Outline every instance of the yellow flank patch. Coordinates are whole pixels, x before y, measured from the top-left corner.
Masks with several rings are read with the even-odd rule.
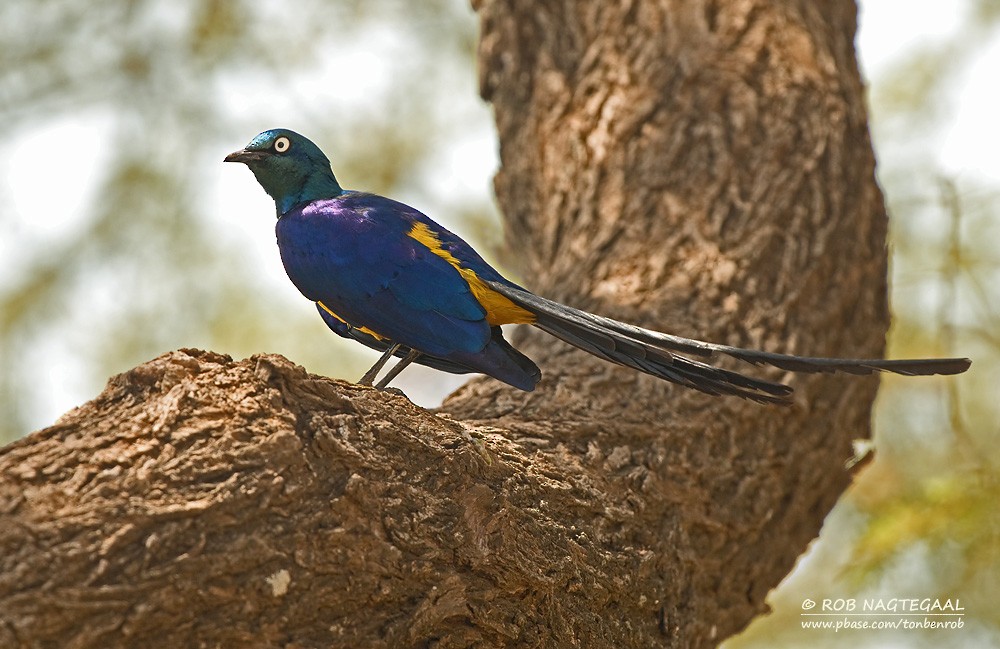
[[[318,301],[316,303],[327,313],[332,317],[348,326],[350,328],[355,329],[371,336],[379,340],[383,340],[384,337],[365,327],[352,325],[329,309],[326,305]]]
[[[474,296],[486,311],[486,319],[489,324],[496,325],[522,323],[531,323],[535,322],[535,316],[529,311],[517,305],[507,298],[487,286],[476,274],[473,270],[461,266],[460,261],[449,252],[443,249],[439,237],[425,224],[417,221],[407,235],[424,245],[432,252],[443,259],[456,268],[468,284]]]

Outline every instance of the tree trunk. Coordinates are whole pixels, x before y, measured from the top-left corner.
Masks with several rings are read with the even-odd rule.
[[[711,647],[764,611],[763,597],[791,568],[846,485],[852,438],[867,436],[875,379],[789,376],[798,398],[786,409],[697,394],[586,356],[536,331],[520,331],[518,344],[543,367],[544,380],[531,395],[479,378],[461,389],[435,414],[398,396],[313,376],[277,356],[238,361],[203,351],[174,351],[113,379],[98,398],[2,451],[0,464],[0,647],[271,646],[298,647],[630,646]],[[853,2],[669,0],[558,2],[480,0],[482,93],[495,106],[503,160],[495,185],[525,284],[540,294],[656,329],[733,344],[811,355],[880,356],[887,324],[884,207],[877,183],[854,47],[856,8]]]

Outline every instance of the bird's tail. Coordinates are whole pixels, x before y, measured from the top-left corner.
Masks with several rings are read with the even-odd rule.
[[[900,360],[815,358],[763,352],[694,340],[653,331],[569,307],[538,296],[518,287],[498,282],[487,282],[491,288],[535,315],[535,325],[556,337],[596,356],[712,395],[734,395],[761,403],[789,404],[792,388],[783,384],[757,379],[681,356],[677,352],[708,358],[717,352],[756,365],[768,365],[794,372],[828,373],[841,372],[862,375],[883,371],[906,375],[958,374],[968,369],[972,361],[964,358]]]

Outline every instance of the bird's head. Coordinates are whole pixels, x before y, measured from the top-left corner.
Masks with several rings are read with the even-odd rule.
[[[334,175],[328,158],[313,142],[298,133],[285,129],[272,129],[258,134],[242,149],[226,156],[225,162],[240,162],[246,164],[254,174],[263,189],[274,199],[279,216],[298,204],[309,201],[335,197],[343,192]]]

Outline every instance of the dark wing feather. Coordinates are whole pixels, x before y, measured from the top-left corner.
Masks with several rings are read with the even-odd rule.
[[[786,403],[791,390],[788,386],[756,379],[680,356],[675,351],[708,358],[715,353],[721,353],[755,365],[765,364],[789,371],[863,374],[884,371],[907,375],[954,374],[966,371],[972,362],[965,358],[898,360],[814,358],[764,352],[699,341],[653,331],[569,307],[533,294],[528,291],[504,282],[488,282],[489,286],[523,308],[535,313],[538,326],[561,339],[602,358],[711,394],[732,394],[757,401],[772,403]]]

